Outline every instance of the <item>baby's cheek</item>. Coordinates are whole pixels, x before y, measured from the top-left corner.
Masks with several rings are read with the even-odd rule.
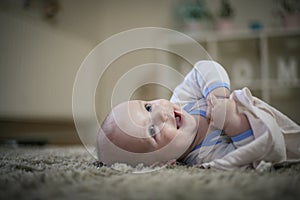
[[[165,145],[170,142],[174,139],[177,133],[177,130],[170,128],[166,127],[163,131],[161,136],[162,136],[163,141],[165,144]]]

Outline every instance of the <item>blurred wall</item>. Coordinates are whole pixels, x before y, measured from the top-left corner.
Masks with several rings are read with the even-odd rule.
[[[1,36],[0,41],[1,45],[0,70],[1,91],[0,108],[0,117],[4,118],[37,119],[70,120],[72,116],[71,107],[71,102],[72,88],[76,73],[81,63],[90,50],[100,42],[113,34],[135,27],[146,26],[156,26],[171,27],[170,22],[169,1],[163,1],[156,5],[150,1],[140,1],[136,0],[126,1],[77,1],[67,0],[59,1],[60,9],[54,21],[47,20],[43,18],[43,8],[38,1],[32,1],[28,8],[22,8],[23,1],[8,1],[2,5],[0,16]]]
[[[18,0],[1,0],[0,5],[0,90],[1,94],[0,99],[0,137],[4,138],[11,137],[21,137],[27,134],[31,137],[39,136],[47,138],[53,143],[67,143],[71,140],[74,144],[79,141],[75,131],[72,116],[72,89],[76,73],[85,57],[98,43],[115,34],[132,28],[150,26],[154,26],[177,29],[177,22],[173,12],[174,8],[181,0],[98,0],[58,0],[58,11],[53,19],[45,19],[45,1],[33,0],[26,1]],[[236,9],[235,21],[238,29],[247,29],[250,21],[259,20],[267,27],[279,26],[278,18],[274,18],[272,0],[255,0],[251,1],[243,0],[232,0],[233,5]],[[136,55],[130,56],[125,61],[113,63],[113,72],[99,85],[100,91],[97,95],[98,109],[100,113],[99,119],[102,120],[109,110],[101,101],[101,97],[109,93],[112,89],[103,87],[105,85],[114,85],[111,81],[116,79],[122,74],[122,70],[127,70],[136,65],[157,60],[146,52],[142,52]],[[215,13],[219,5],[218,0],[207,1],[208,5]],[[66,134],[66,137],[57,137],[62,134]],[[119,72],[118,67],[123,68]]]
[[[72,113],[72,91],[76,73],[84,59],[93,48],[100,42],[112,35],[131,28],[147,26],[172,27],[170,9],[174,3],[170,0],[159,1],[133,0],[126,1],[106,0],[98,1],[88,0],[59,0],[59,9],[57,15],[52,19],[45,19],[44,1],[36,0],[27,1],[19,0],[2,0],[0,4],[0,53],[0,90],[1,94],[0,101],[0,138],[7,138],[48,138],[51,143],[75,143],[79,141],[74,128]],[[67,137],[61,137],[64,133]]]

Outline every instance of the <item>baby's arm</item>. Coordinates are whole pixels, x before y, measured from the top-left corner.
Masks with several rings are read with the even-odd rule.
[[[192,101],[196,101],[200,99],[209,99],[211,93],[218,97],[225,98],[229,97],[230,91],[230,83],[228,75],[224,68],[218,63],[214,61],[204,60],[196,63],[194,67],[187,75],[182,83],[175,88],[173,95],[171,98],[171,102],[179,102],[184,101],[188,102]]]
[[[236,103],[234,99],[218,99],[214,96],[212,95],[209,101],[209,105],[208,109],[211,117],[210,121],[213,126],[218,129],[223,129],[226,135],[231,136],[231,137],[236,136],[250,129],[251,128],[247,117],[244,113],[239,113],[237,107]]]
[[[230,94],[230,81],[228,75],[226,71],[219,63],[212,61],[199,61],[195,66],[195,70],[197,70],[197,83],[199,84],[201,92],[203,93],[205,98],[209,99],[210,95],[212,94],[217,97],[225,98],[227,97],[228,98]]]
[[[219,63],[212,61],[201,61],[196,64],[195,70],[196,69],[197,70],[198,78],[198,82],[206,99],[208,105],[210,104],[211,100],[211,95],[220,99],[229,98],[230,94],[230,81],[228,75],[226,71]],[[206,117],[209,122],[211,117],[210,111],[211,110],[207,110]]]

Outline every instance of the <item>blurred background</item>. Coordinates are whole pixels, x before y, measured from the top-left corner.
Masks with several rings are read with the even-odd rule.
[[[96,45],[113,35],[129,29],[141,27],[162,27],[177,30],[190,36],[199,42],[206,49],[213,59],[221,63],[227,70],[232,81],[232,89],[248,86],[255,94],[290,117],[299,124],[300,120],[300,111],[299,107],[300,93],[299,69],[300,59],[300,1],[296,0],[182,0],[50,0],[0,0],[0,135],[1,143],[12,144],[16,143],[31,144],[43,144],[47,143],[60,145],[81,143],[74,125],[72,114],[72,91],[77,71],[84,59]],[[185,75],[192,66],[180,57],[163,51],[148,49],[131,52],[122,56],[111,64],[99,82],[96,93],[96,109],[99,122],[103,120],[110,109],[110,101],[112,90],[118,79],[129,70],[138,65],[153,62],[165,64],[172,67]],[[170,98],[171,92],[167,88],[154,84],[148,84],[138,88],[132,95],[131,99],[141,99]],[[189,45],[172,39],[169,46],[179,46],[192,55],[197,56],[197,52],[193,52],[189,49]]]

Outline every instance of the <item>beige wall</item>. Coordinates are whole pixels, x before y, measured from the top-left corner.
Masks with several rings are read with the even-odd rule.
[[[158,7],[158,2],[132,0],[130,1],[72,1],[60,1],[61,5],[61,9],[58,14],[55,22],[47,22],[42,17],[41,5],[36,1],[32,1],[32,5],[26,10],[22,9],[22,1],[19,3],[3,3],[0,15],[0,25],[1,29],[0,34],[1,51],[0,60],[0,87],[1,91],[0,108],[0,118],[34,119],[71,120],[72,116],[71,107],[72,88],[76,73],[82,61],[92,48],[111,35],[134,27],[153,26],[171,27],[170,18],[170,1],[161,1]]]
[[[0,107],[0,113],[1,117],[9,118],[34,119],[43,119],[52,118],[57,120],[70,118],[71,112],[71,101],[72,87],[77,70],[85,56],[92,47],[90,43],[82,39],[58,30],[53,29],[44,24],[40,24],[36,25],[29,21],[24,21],[19,18],[1,14],[0,21],[1,27],[6,27],[1,30],[0,44],[1,42],[0,75],[1,100]]]
[[[72,90],[76,74],[83,60],[94,47],[100,42],[112,35],[131,28],[149,26],[172,27],[170,11],[171,5],[174,1],[169,0],[152,2],[144,0],[110,1],[61,0],[59,12],[55,20],[48,21],[43,18],[43,1],[33,0],[27,9],[23,9],[23,1],[1,1],[0,6],[0,80],[0,120],[1,138],[33,138],[37,136],[46,138],[52,143],[73,143],[78,140],[72,121]],[[44,122],[46,127],[54,128],[40,128]],[[68,136],[62,137],[63,132]],[[107,114],[102,112],[102,116]]]

